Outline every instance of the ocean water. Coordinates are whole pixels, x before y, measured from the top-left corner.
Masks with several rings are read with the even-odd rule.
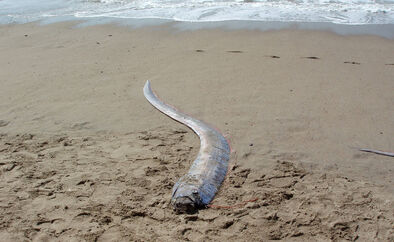
[[[60,18],[69,19],[76,18],[80,19],[95,18],[146,19],[159,19],[189,22],[210,22],[236,20],[294,22],[323,22],[352,25],[377,24],[394,24],[394,0],[0,0],[0,23],[23,23],[54,18]]]

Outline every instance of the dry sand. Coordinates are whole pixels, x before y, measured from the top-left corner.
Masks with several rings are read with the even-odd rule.
[[[351,147],[362,147],[394,152],[394,41],[374,36],[341,36],[326,32],[293,30],[264,32],[240,30],[228,31],[217,29],[180,32],[164,26],[135,29],[110,25],[76,28],[74,22],[42,26],[33,24],[0,26],[0,237],[2,241],[47,240],[78,241],[214,240],[261,241],[281,239],[289,241],[322,240],[394,241],[394,158],[359,152]],[[218,128],[229,138],[233,151],[229,174],[213,204],[232,208],[211,207],[193,215],[176,215],[169,204],[172,185],[189,167],[199,148],[199,140],[192,131],[155,110],[143,97],[142,88],[146,79],[152,80],[152,86],[165,101]]]

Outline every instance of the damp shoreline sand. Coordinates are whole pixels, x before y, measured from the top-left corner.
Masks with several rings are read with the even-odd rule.
[[[394,152],[393,135],[394,41],[373,35],[338,35],[330,32],[293,29],[264,31],[243,29],[233,30],[220,28],[180,31],[165,25],[136,28],[112,25],[98,25],[75,29],[75,21],[41,26],[32,24],[0,26],[0,84],[0,159],[1,163],[0,204],[2,208],[0,235],[7,240],[38,239],[114,240],[219,240],[283,239],[295,241],[325,239],[393,240],[393,158],[360,152],[355,148],[369,148]],[[245,206],[232,209],[205,209],[194,215],[175,215],[169,204],[172,185],[189,167],[199,149],[199,140],[192,131],[155,110],[144,98],[142,88],[147,78],[163,100],[185,112],[218,128],[229,139],[233,152],[230,171],[220,192],[212,204],[231,205],[253,200]]]

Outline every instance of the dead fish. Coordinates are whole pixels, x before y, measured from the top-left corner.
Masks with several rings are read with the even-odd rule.
[[[199,136],[201,144],[197,157],[194,161],[187,174],[181,177],[173,187],[172,194],[171,203],[177,213],[191,213],[196,211],[197,209],[206,207],[213,199],[225,177],[227,172],[230,155],[230,146],[226,139],[221,133],[204,122],[191,117],[170,106],[159,99],[152,91],[149,80],[144,87],[144,94],[147,100],[156,108],[173,119],[189,127]]]

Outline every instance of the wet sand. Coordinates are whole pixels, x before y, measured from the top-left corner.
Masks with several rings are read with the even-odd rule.
[[[394,81],[394,41],[375,36],[343,36],[321,31],[291,30],[270,31],[207,29],[192,31],[181,31],[162,26],[133,29],[111,25],[101,25],[76,29],[73,22],[41,26],[33,24],[0,26],[0,175],[1,238],[7,241],[58,239],[79,241],[180,240],[252,240],[263,241],[281,239],[290,241],[329,240],[389,241],[394,239],[394,219],[393,158],[357,151],[357,147],[394,152]],[[142,87],[147,79],[151,80],[152,86],[162,99],[195,117],[203,120],[221,130],[230,141],[233,151],[229,173],[212,207],[193,215],[176,215],[169,204],[173,183],[187,171],[199,148],[199,138],[189,129],[158,112],[143,98]]]

